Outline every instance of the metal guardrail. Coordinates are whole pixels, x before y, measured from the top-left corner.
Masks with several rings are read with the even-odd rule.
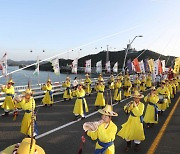
[[[43,98],[46,91],[44,91],[41,89],[43,84],[45,83],[43,83],[39,84],[31,85],[31,88],[34,93],[33,94],[33,95],[35,99],[42,98]],[[64,93],[65,88],[63,87],[62,86],[62,82],[54,82],[53,81],[52,86],[53,95],[59,95]],[[17,86],[13,87],[15,88],[15,94],[20,95],[25,91],[28,86],[29,85],[20,85],[22,86]],[[0,100],[0,105],[2,105],[2,101],[3,102],[5,98],[5,94],[2,92],[0,92],[1,95]],[[97,78],[92,78],[92,80],[91,78],[92,82],[91,86],[94,87],[96,82],[97,82]],[[104,77],[104,81],[106,85],[107,83],[107,82],[109,78],[110,77]]]

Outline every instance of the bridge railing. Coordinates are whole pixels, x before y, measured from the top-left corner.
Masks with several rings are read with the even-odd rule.
[[[42,84],[37,84],[31,85],[31,88],[33,92],[33,95],[35,99],[39,98],[43,98],[45,93],[46,92],[42,90],[42,87],[44,83],[40,83]],[[62,85],[63,82],[54,82],[53,81],[52,86],[53,95],[56,95],[63,94],[63,93],[65,89]],[[22,86],[17,86],[13,87],[15,88],[15,94],[20,95],[22,95],[25,90],[27,89],[28,85],[20,85]],[[1,92],[0,93],[0,105],[2,105],[3,100],[4,102],[5,97],[5,93]],[[94,87],[97,81],[97,78],[93,78],[91,79],[92,81],[91,87]],[[103,77],[104,79],[105,84],[107,85],[109,77]],[[83,80],[84,82],[84,79]]]

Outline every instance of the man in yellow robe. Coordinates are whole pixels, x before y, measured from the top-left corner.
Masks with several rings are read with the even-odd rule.
[[[112,121],[112,116],[118,116],[118,114],[114,112],[111,105],[106,105],[104,109],[97,110],[102,114],[102,118],[98,125],[96,130],[91,131],[87,129],[87,135],[93,140],[97,140],[97,141],[94,154],[100,154],[98,153],[109,154],[115,154],[115,149],[114,142],[117,131],[117,127]]]
[[[85,86],[85,91],[87,95],[90,95],[92,90],[91,88],[91,84],[92,82],[88,74],[87,75],[86,73],[84,82]]]
[[[132,96],[134,100],[129,105],[124,107],[125,112],[129,112],[130,114],[130,115],[126,123],[123,124],[121,130],[116,134],[126,140],[127,144],[125,151],[129,151],[129,150],[131,147],[131,141],[134,141],[135,145],[135,151],[139,151],[140,149],[139,144],[140,146],[141,141],[145,140],[144,130],[143,125],[143,115],[142,117],[144,110],[144,104],[140,102],[140,99],[144,97],[143,95],[142,95],[137,91],[136,90]]]
[[[68,77],[66,77],[66,81],[61,85],[66,88],[63,95],[64,100],[68,100],[67,99],[71,100],[73,98],[71,88],[70,90],[71,85],[70,78]]]

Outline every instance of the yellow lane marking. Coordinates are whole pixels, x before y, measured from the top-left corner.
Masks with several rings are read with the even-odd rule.
[[[159,145],[161,138],[162,138],[165,131],[171,119],[173,114],[174,114],[175,110],[176,109],[180,99],[180,97],[179,97],[176,102],[174,106],[171,111],[162,127],[159,132],[152,144],[147,153],[148,154],[154,154],[156,149],[157,149],[158,144]]]

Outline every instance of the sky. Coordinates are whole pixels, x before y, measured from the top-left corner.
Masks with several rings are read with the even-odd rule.
[[[131,40],[136,36],[142,35],[143,37],[137,37],[132,44],[132,47],[138,50],[149,49],[165,55],[180,56],[179,48],[180,48],[180,0],[29,0],[0,0],[0,58],[7,52],[8,59],[17,60],[36,60],[38,55],[41,60],[57,55],[60,58],[72,58],[72,59],[99,52],[101,50],[106,50],[108,44],[108,49],[111,51],[123,50]]]

